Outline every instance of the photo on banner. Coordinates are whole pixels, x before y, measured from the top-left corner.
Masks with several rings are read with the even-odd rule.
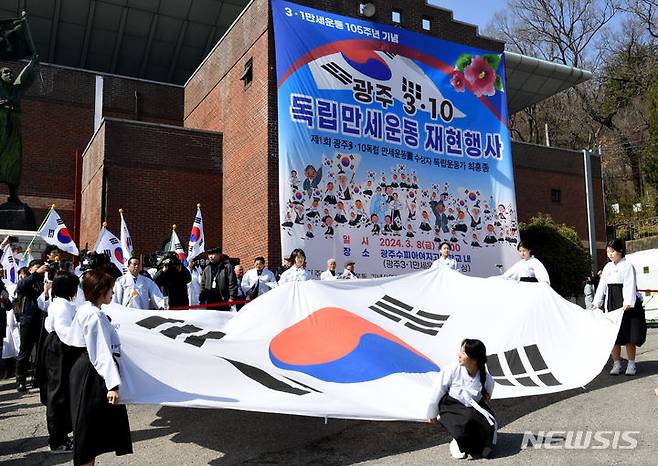
[[[284,255],[296,248],[304,248],[308,261],[307,268],[317,276],[324,268],[328,257],[335,257],[339,263],[354,259],[359,276],[374,277],[402,274],[426,268],[439,256],[439,243],[448,241],[461,272],[484,277],[500,273],[497,265],[509,266],[517,260],[518,226],[506,100],[504,63],[502,54],[445,41],[403,29],[325,12],[281,0],[272,0],[275,40],[278,94],[280,210],[281,244]]]

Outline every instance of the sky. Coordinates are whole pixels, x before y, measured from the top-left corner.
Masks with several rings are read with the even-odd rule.
[[[504,8],[506,0],[429,0],[430,4],[441,7],[445,9],[452,10],[454,19],[479,26],[481,34],[485,26],[492,18],[496,11]]]

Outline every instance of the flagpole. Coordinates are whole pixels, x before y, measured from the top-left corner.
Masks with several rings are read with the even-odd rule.
[[[55,206],[54,202],[50,208],[45,217],[26,249],[27,254],[31,253],[31,246],[41,230],[41,228],[45,225],[48,220],[51,213]]]

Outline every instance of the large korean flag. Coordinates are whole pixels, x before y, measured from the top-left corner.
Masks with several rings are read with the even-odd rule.
[[[563,299],[545,284],[519,283],[496,278],[471,278],[452,271],[434,269],[397,277],[367,280],[294,282],[279,287],[246,305],[235,318],[227,322],[228,314],[214,311],[150,312],[111,306],[107,310],[118,329],[123,350],[120,362],[122,377],[122,397],[125,402],[226,408],[340,418],[425,420],[433,408],[433,388],[446,364],[454,364],[463,338],[480,338],[487,346],[490,362],[489,369],[496,382],[494,399],[556,392],[585,386],[599,373],[606,362],[620,324],[621,310],[605,314],[587,311]]]
[[[76,256],[80,253],[79,252],[64,222],[54,209],[52,207],[47,217],[38,233],[38,234],[46,243],[57,246],[61,250]]]
[[[102,227],[99,233],[94,249],[98,253],[103,253],[107,254],[112,262],[124,275],[127,271],[126,262],[129,259],[124,256],[123,250],[121,242],[117,237],[104,227]]]

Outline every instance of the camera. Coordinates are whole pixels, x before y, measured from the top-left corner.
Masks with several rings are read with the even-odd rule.
[[[181,265],[181,263],[176,253],[174,252],[169,252],[164,255],[159,264],[159,268],[165,268],[163,267],[171,268],[175,268]]]

